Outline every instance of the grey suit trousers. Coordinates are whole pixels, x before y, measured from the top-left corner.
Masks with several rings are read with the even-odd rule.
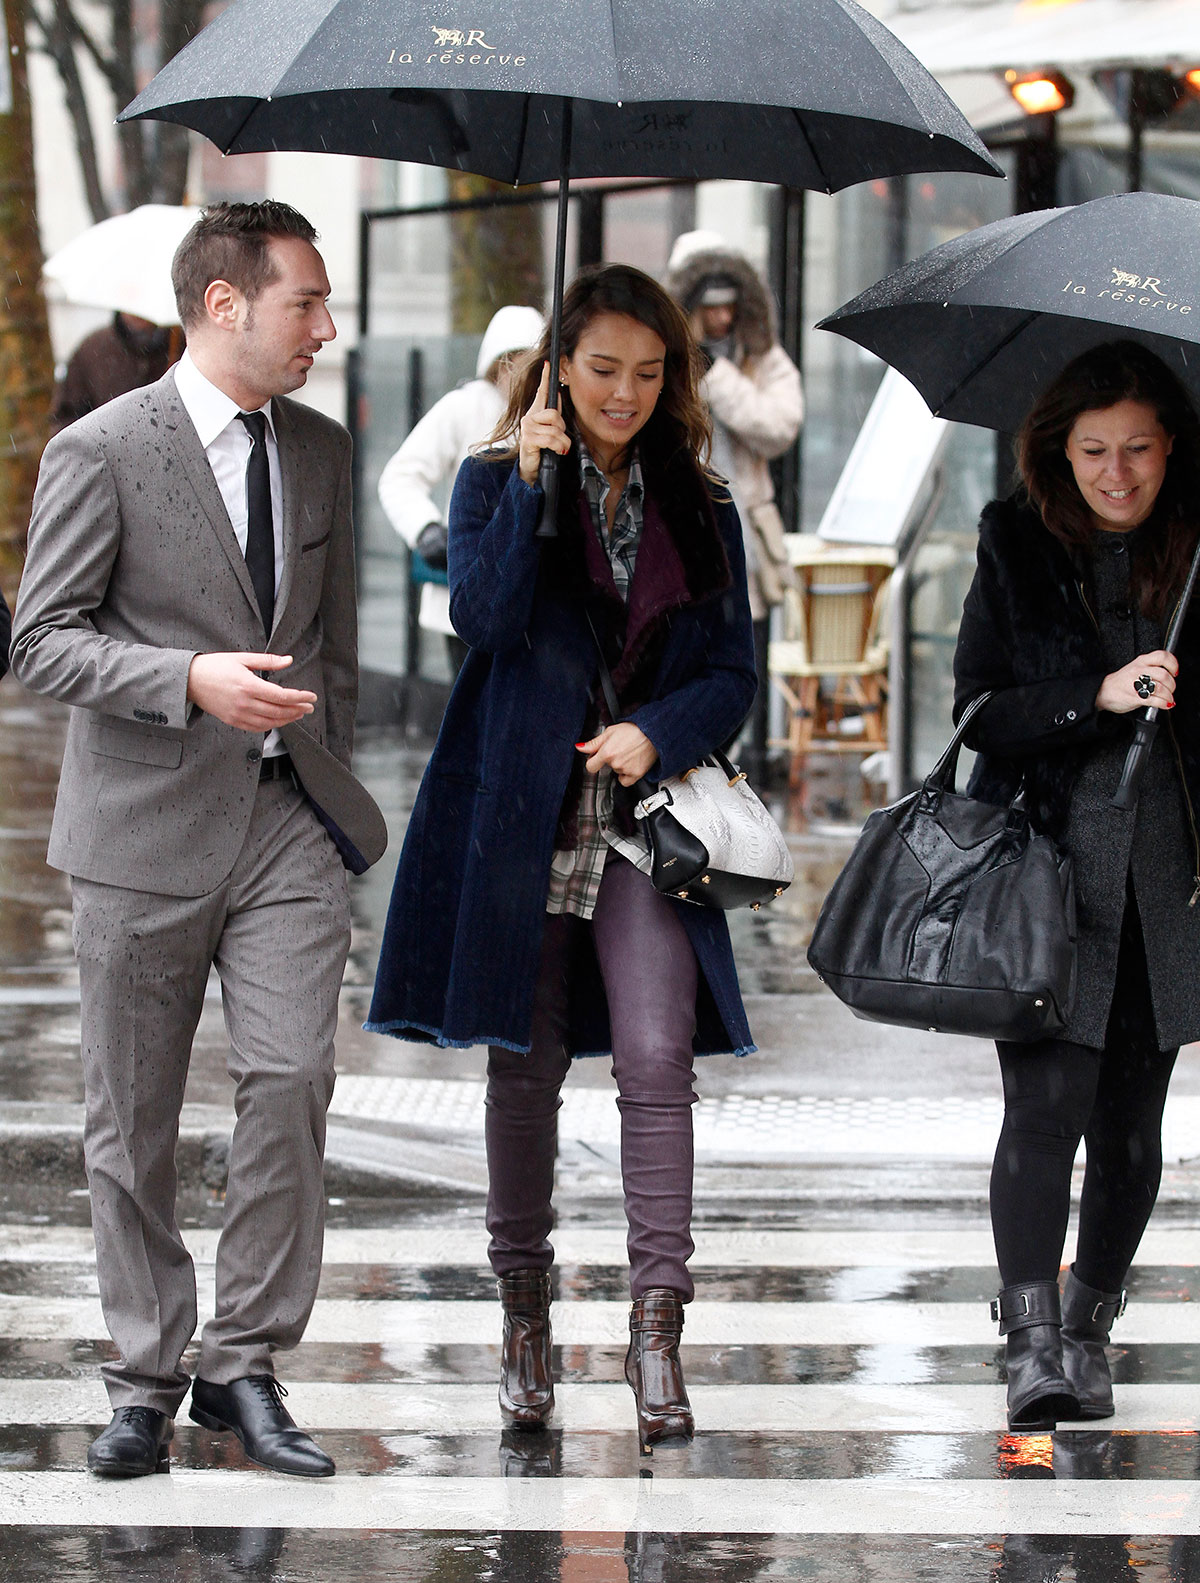
[[[102,1307],[120,1358],[103,1369],[112,1407],[143,1404],[174,1415],[191,1381],[180,1360],[197,1326],[196,1277],[176,1221],[175,1147],[191,1048],[212,963],[220,976],[236,1109],[223,1227],[217,1251],[215,1312],[203,1328],[198,1373],[214,1383],[273,1371],[272,1354],[300,1341],[316,1297],[325,1224],[322,1168],[327,1108],[332,1095],[338,994],[350,942],[346,871],[306,800],[287,780],[259,785],[247,836],[228,880],[200,898],[164,896],[74,878],[74,945],[80,968],[86,1113],[85,1145]]]

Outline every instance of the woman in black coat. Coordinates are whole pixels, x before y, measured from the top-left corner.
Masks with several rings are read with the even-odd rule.
[[[955,716],[985,689],[994,692],[967,741],[980,752],[970,789],[985,801],[1008,802],[1024,778],[1033,824],[1062,842],[1072,855],[1078,907],[1079,987],[1067,1028],[1054,1040],[998,1045],[1006,1113],[991,1177],[991,1211],[1002,1289],[992,1311],[1006,1340],[1009,1424],[1013,1429],[1047,1429],[1058,1419],[1103,1418],[1114,1410],[1104,1345],[1124,1302],[1123,1282],[1156,1199],[1161,1171],[1161,1117],[1177,1049],[1200,1036],[1200,851],[1195,820],[1200,804],[1200,611],[1188,618],[1174,655],[1161,647],[1200,528],[1200,424],[1180,385],[1161,362],[1136,342],[1117,342],[1086,352],[1039,398],[1017,438],[1021,491],[983,512],[976,575],[967,597],[955,661]],[[1112,807],[1137,711],[1151,698],[1164,711],[1135,812]],[[1068,1220],[1072,1164],[1082,1135],[1088,1145],[1077,1248],[1060,1300],[1058,1278]]]
[[[469,648],[416,803],[399,864],[368,1027],[403,1038],[489,1047],[486,1121],[489,1251],[505,1314],[500,1399],[508,1423],[539,1430],[554,1410],[549,1321],[553,1183],[560,1088],[574,1055],[611,1054],[618,1090],[632,1304],[627,1367],[643,1446],[694,1433],[678,1352],[684,1305],[690,1298],[693,1055],[752,1050],[723,913],[660,896],[641,867],[625,786],[682,773],[735,735],[755,696],[753,647],[740,527],[726,489],[701,466],[708,424],[697,394],[698,357],[683,312],[650,277],[623,265],[582,272],[565,293],[560,371],[563,410],[549,409],[545,340],[519,374],[494,447],[463,464],[450,507],[451,620]],[[537,480],[542,450],[559,452],[562,472],[556,539],[535,536],[544,498]],[[621,710],[609,720],[598,684],[598,641],[604,645]]]

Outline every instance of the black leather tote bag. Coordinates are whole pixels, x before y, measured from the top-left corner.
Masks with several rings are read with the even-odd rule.
[[[1008,807],[980,802],[953,790],[960,746],[972,720],[991,695],[983,694],[967,708],[949,745],[917,792],[869,816],[854,850],[821,909],[807,959],[819,976],[861,1019],[1022,1043],[1056,1035],[1066,1028],[1076,987],[1075,903],[1070,856],[1048,837],[1031,831],[1021,790]]]

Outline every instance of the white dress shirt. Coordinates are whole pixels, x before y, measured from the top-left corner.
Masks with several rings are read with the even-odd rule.
[[[247,427],[238,420],[239,406],[201,373],[186,350],[173,370],[180,400],[193,424],[210,465],[240,549],[245,554],[248,526],[247,475],[252,443]],[[270,400],[259,409],[265,415],[273,517],[275,590],[278,594],[283,563],[283,524],[284,506],[281,468]],[[264,756],[274,756],[286,750],[277,731],[269,732],[264,743]]]

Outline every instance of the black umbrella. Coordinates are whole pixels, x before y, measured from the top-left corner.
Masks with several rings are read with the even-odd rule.
[[[937,248],[897,270],[824,319],[821,325],[859,343],[905,374],[937,416],[1009,432],[1017,430],[1038,390],[1055,378],[1069,360],[1094,345],[1122,337],[1143,342],[1173,368],[1195,398],[1200,399],[1200,203],[1142,191],[1103,198],[1076,206],[1023,214],[980,227]]]
[[[1071,359],[1094,345],[1124,337],[1144,343],[1173,369],[1200,406],[1200,203],[1142,191],[1099,199],[1073,207],[1029,213],[986,225],[937,248],[885,278],[820,323],[862,345],[905,374],[937,416],[1010,432],[1017,430],[1039,389],[1053,380]],[[1160,715],[1152,706],[1140,714],[1114,804],[1132,809]],[[1199,548],[1165,641],[1168,650],[1175,644],[1200,571]]]
[[[477,0],[465,14],[441,0],[237,0],[170,62],[121,115],[174,121],[201,132],[227,153],[281,149],[359,154],[456,168],[514,183],[560,180],[560,202],[552,313],[551,367],[556,371],[566,236],[566,188],[570,175],[749,179],[829,192],[875,177],[938,169],[1002,174],[953,103],[893,35],[853,0],[578,0]]]

